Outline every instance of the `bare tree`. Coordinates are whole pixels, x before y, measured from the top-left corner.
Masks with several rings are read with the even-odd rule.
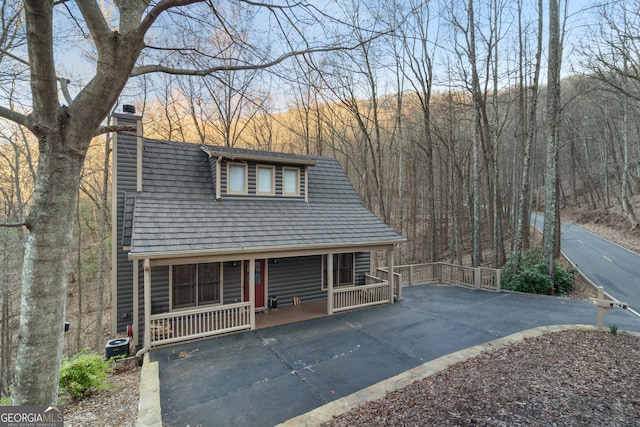
[[[624,122],[622,126],[622,153],[623,165],[620,200],[623,212],[631,226],[635,229],[640,225],[628,196],[630,157],[632,144],[629,135],[629,127],[628,116],[633,103],[637,104],[640,100],[640,71],[637,60],[640,49],[640,41],[637,34],[640,29],[640,5],[634,2],[613,1],[601,4],[597,18],[599,22],[599,32],[584,49],[590,59],[586,65],[593,71],[595,77],[615,92],[623,96],[625,105],[623,111]]]
[[[21,59],[21,52],[3,53],[3,63],[9,54],[20,63],[28,63],[31,104],[26,108],[12,108],[8,105],[0,105],[0,116],[27,128],[39,141],[39,154],[34,196],[30,212],[23,222],[27,232],[22,278],[20,333],[12,399],[13,405],[34,405],[53,404],[57,399],[59,369],[63,346],[63,321],[65,317],[68,257],[74,224],[74,211],[83,164],[92,136],[113,129],[100,126],[120,95],[130,77],[156,72],[171,74],[209,75],[222,70],[264,68],[301,53],[336,48],[327,44],[316,47],[303,40],[298,51],[289,51],[256,64],[244,64],[233,66],[215,61],[223,52],[206,52],[203,46],[183,41],[173,45],[155,45],[148,32],[156,24],[172,14],[173,22],[202,23],[202,16],[217,18],[216,26],[232,33],[233,29],[224,15],[224,5],[197,0],[162,0],[152,3],[142,0],[116,1],[113,14],[103,11],[98,1],[84,1],[75,3],[76,8],[67,8],[66,3],[49,0],[25,0],[23,4],[27,39],[28,60]],[[68,22],[79,27],[91,42],[97,59],[95,73],[73,96],[67,90],[67,79],[59,79],[56,73],[56,45],[54,26],[57,9],[69,18]],[[293,18],[293,11],[316,23],[329,17],[320,10],[307,5],[277,6],[242,1],[249,7],[258,7],[284,23],[290,22],[300,26],[306,21]],[[182,66],[178,58],[184,54],[199,55],[200,61],[197,69]],[[302,36],[305,29],[299,28],[295,35]],[[137,63],[142,54],[145,58],[145,63]],[[65,96],[64,101],[58,97],[61,91]],[[196,32],[184,33],[186,38]]]
[[[541,66],[543,27],[543,5],[542,0],[538,0],[537,5],[538,12],[537,17],[536,46],[533,79],[529,86],[525,80],[524,59],[525,46],[522,37],[522,1],[518,1],[519,32],[520,36],[519,43],[519,107],[523,133],[524,145],[522,159],[522,176],[516,209],[517,221],[515,236],[514,261],[514,273],[518,274],[523,250],[528,247],[528,232],[530,221],[530,210],[527,206],[530,199],[530,174],[531,152],[537,133],[537,107],[539,91],[539,81]]]
[[[549,0],[548,82],[547,89],[547,130],[545,176],[545,212],[543,236],[543,250],[551,278],[553,279],[556,261],[559,257],[560,244],[559,226],[560,228],[558,185],[559,187],[558,164],[558,153],[561,106],[560,77],[562,54],[562,48],[560,36],[560,9],[559,0]],[[550,292],[553,293],[553,285]]]
[[[433,58],[437,41],[430,31],[431,10],[430,3],[411,1],[409,7],[410,11],[404,25],[400,28],[402,45],[406,59],[407,65],[403,70],[409,85],[419,104],[422,122],[422,136],[416,145],[424,152],[425,160],[427,210],[429,215],[428,223],[427,244],[430,262],[435,262],[438,258],[438,242],[436,206],[436,195],[434,160],[434,141],[432,129],[431,108],[432,110],[431,99],[434,76],[433,69]]]

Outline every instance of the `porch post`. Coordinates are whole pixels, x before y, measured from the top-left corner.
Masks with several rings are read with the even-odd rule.
[[[151,318],[151,278],[150,263],[148,258],[144,258],[144,316],[145,320],[144,325],[144,347],[150,348],[151,340],[150,328]]]
[[[133,262],[133,317],[132,324],[133,336],[133,340],[134,348],[138,347],[139,341],[139,331],[138,329],[140,320],[139,313],[139,260],[135,259]],[[146,289],[145,294],[146,296]]]
[[[387,267],[389,272],[388,277],[390,290],[390,294],[391,304],[395,303],[393,298],[394,292],[394,258],[393,247],[387,250]],[[402,292],[401,287],[399,282],[398,284],[398,300],[402,300]]]
[[[327,253],[327,264],[326,268],[327,274],[327,314],[332,316],[334,307],[333,304],[333,253]]]
[[[249,261],[249,289],[250,311],[250,318],[251,330],[255,329],[255,258],[251,258]]]

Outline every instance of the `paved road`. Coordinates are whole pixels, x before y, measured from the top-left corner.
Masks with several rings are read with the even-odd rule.
[[[561,222],[561,251],[577,266],[584,276],[597,286],[603,286],[605,291],[612,297],[620,301],[625,302],[636,312],[640,312],[640,255],[634,253],[575,225]],[[543,228],[543,216],[532,214],[531,221],[539,230]]]
[[[151,361],[159,361],[160,398],[164,426],[272,426],[444,355],[538,326],[577,323],[595,325],[597,321],[597,309],[589,302],[546,296],[490,292],[443,286],[419,285],[403,289],[404,299],[396,304],[360,310],[301,322],[156,349],[150,352]],[[605,325],[615,324],[622,330],[640,331],[640,319],[627,311],[615,310],[605,315]]]

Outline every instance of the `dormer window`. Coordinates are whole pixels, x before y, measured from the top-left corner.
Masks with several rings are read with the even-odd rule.
[[[300,180],[299,178],[300,170],[297,168],[289,168],[285,167],[283,170],[283,196],[299,196],[300,194],[299,184]]]
[[[275,167],[271,166],[258,165],[256,168],[257,183],[256,184],[256,194],[261,195],[275,195]]]
[[[227,190],[229,194],[248,194],[247,184],[248,180],[247,173],[247,164],[232,163],[228,163],[228,179]]]

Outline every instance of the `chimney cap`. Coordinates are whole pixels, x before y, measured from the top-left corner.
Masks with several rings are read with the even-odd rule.
[[[133,114],[135,114],[135,106],[130,104],[124,104],[122,107],[123,112]]]

